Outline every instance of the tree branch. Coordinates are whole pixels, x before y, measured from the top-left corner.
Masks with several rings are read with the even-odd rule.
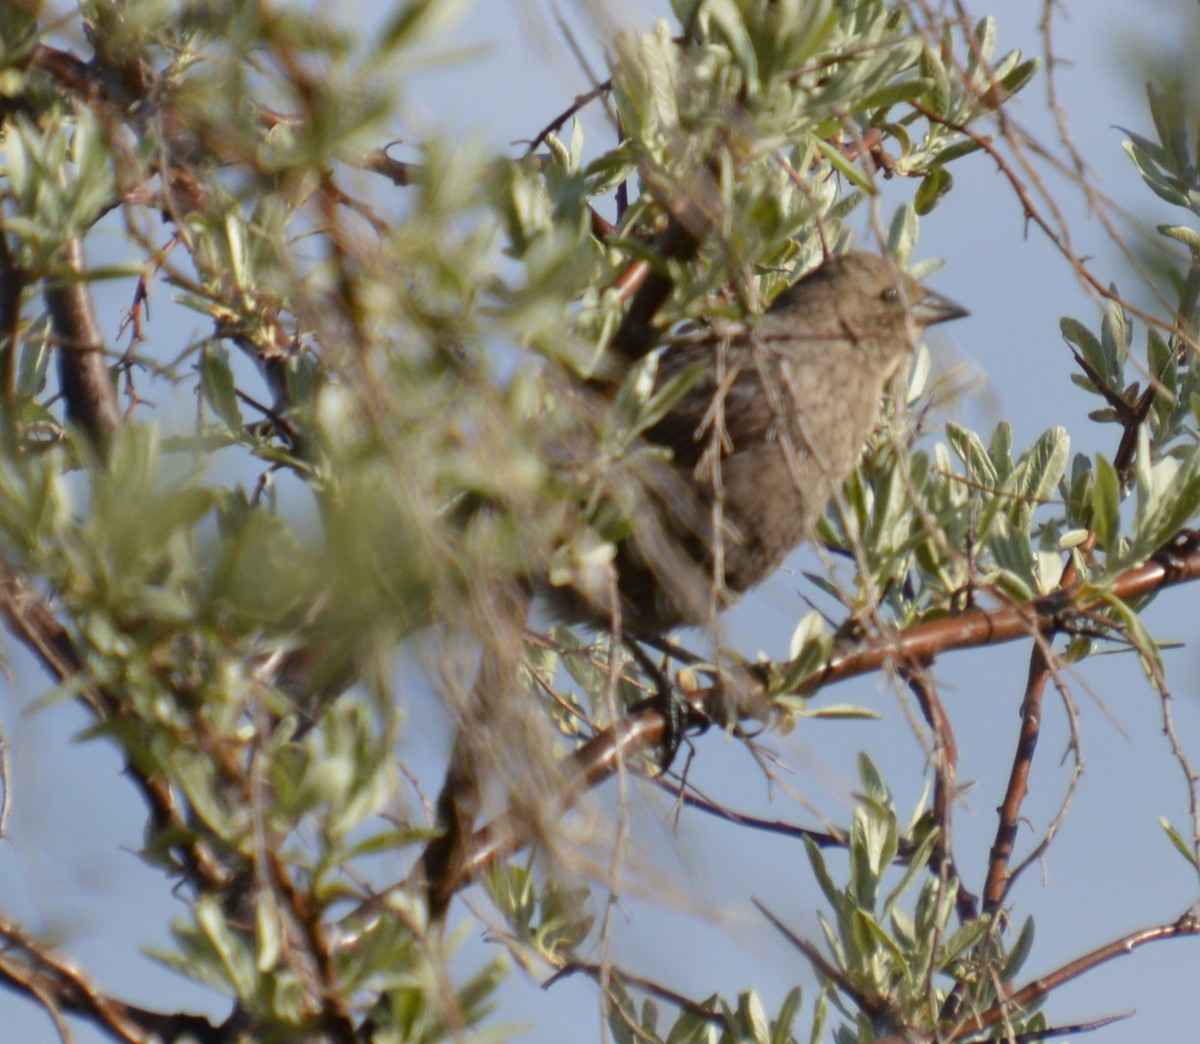
[[[84,663],[70,635],[28,580],[5,559],[0,558],[0,614],[8,631],[30,650],[59,684],[77,680],[84,674]],[[189,878],[201,889],[220,890],[228,881],[229,871],[204,842],[192,836],[169,785],[163,780],[138,770],[132,761],[126,758],[126,773],[137,785],[149,807],[155,830],[177,832],[179,837],[192,839],[180,845]],[[79,697],[101,722],[123,715],[123,703],[114,695],[97,686],[84,686],[79,689]]]
[[[106,455],[112,437],[122,421],[115,386],[109,371],[103,340],[88,284],[83,281],[83,247],[80,239],[74,238],[67,242],[63,275],[45,282],[43,293],[58,349],[59,371],[67,418],[86,434],[92,446],[102,458]]]
[[[961,613],[917,625],[902,633],[874,638],[853,651],[833,655],[823,668],[796,685],[795,694],[808,694],[834,683],[876,671],[893,662],[930,663],[942,652],[1002,644],[1039,634],[1048,635],[1062,629],[1074,616],[1102,597],[1111,596],[1127,601],[1170,587],[1200,579],[1200,531],[1185,531],[1145,563],[1127,570],[1102,589],[1077,583],[1022,605],[1012,605],[995,609],[971,608]],[[646,705],[584,744],[569,757],[563,774],[572,783],[561,799],[564,812],[581,792],[596,786],[613,775],[621,763],[662,742],[666,728],[665,717],[657,704]],[[471,842],[470,854],[450,888],[459,890],[529,842],[516,817],[507,814],[476,832]],[[712,695],[710,690],[684,694],[697,721],[709,721],[704,704]]]
[[[956,1041],[998,1025],[1003,1019],[1004,1012],[1013,1009],[1026,1009],[1059,987],[1108,961],[1131,953],[1136,949],[1148,943],[1167,939],[1188,937],[1200,935],[1200,916],[1189,913],[1172,923],[1139,930],[1106,944],[1011,993],[986,1011],[971,1017],[953,1028],[953,1032],[943,1039]]]
[[[4,943],[0,957],[0,982],[39,1001],[57,1023],[61,1012],[75,1014],[94,1024],[116,1040],[140,1044],[154,1040],[175,1040],[185,1036],[204,1044],[215,1044],[228,1036],[204,1017],[182,1013],[164,1014],[117,1001],[107,995],[69,960],[34,942],[18,927],[0,914],[0,938]]]

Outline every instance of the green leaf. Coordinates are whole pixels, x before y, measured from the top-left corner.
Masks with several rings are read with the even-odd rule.
[[[926,174],[916,192],[913,205],[916,212],[920,217],[931,213],[940,201],[951,189],[953,185],[953,177],[947,168],[942,165],[931,166]]]
[[[1200,870],[1200,862],[1198,862],[1195,850],[1171,824],[1165,817],[1159,817],[1159,823],[1173,845],[1194,869]]]
[[[983,143],[990,143],[992,139],[986,135],[981,135],[978,140],[973,139],[962,141],[957,141],[936,152],[930,161],[929,166],[941,166],[950,164],[964,156],[969,155],[983,148]]]
[[[912,983],[911,967],[907,955],[902,947],[886,930],[875,917],[864,911],[857,911],[856,916],[874,944],[886,951],[890,959],[889,973],[893,976],[899,976],[907,983]]]
[[[735,1021],[742,1033],[743,1039],[754,1044],[768,1044],[769,1036],[769,1024],[765,1009],[757,993],[751,990],[739,991]]]
[[[847,704],[814,704],[810,697],[793,697],[781,696],[772,701],[772,706],[780,706],[797,717],[808,719],[851,721],[873,721],[882,720],[884,716],[880,712],[860,706]]]
[[[838,146],[813,135],[810,140],[835,169],[841,174],[853,185],[858,188],[866,195],[872,196],[876,193],[873,184],[863,171],[849,160]]]
[[[997,489],[999,485],[999,476],[990,456],[978,435],[972,431],[952,422],[948,422],[945,429],[948,443],[965,466],[967,478],[984,489]]]
[[[925,872],[939,831],[935,828],[928,831],[917,850],[907,857],[905,870],[897,884],[887,894],[880,908],[881,916],[888,916],[893,912],[893,908],[910,886],[914,879]]]
[[[728,47],[741,71],[746,85],[754,94],[758,78],[758,63],[746,19],[735,0],[708,0],[704,6],[704,12],[720,40]]]
[[[1006,514],[996,514],[988,531],[987,543],[1001,572],[994,581],[1019,601],[1026,601],[1036,593],[1036,571],[1030,544],[1029,532],[1013,525]]]
[[[1032,917],[1027,917],[1023,923],[1017,938],[1008,953],[1003,966],[1002,980],[1006,982],[1012,981],[1024,965],[1032,950],[1035,934],[1034,922]]]
[[[857,757],[856,764],[865,795],[880,806],[885,807],[891,805],[891,796],[875,762],[866,752],[860,752]]]
[[[1011,97],[1024,88],[1037,72],[1040,66],[1040,60],[1035,57],[1019,63],[1010,71],[1001,78],[1000,83],[1006,97]]]
[[[236,392],[236,387],[227,352],[223,345],[211,342],[202,349],[198,366],[202,395],[236,438],[244,437],[245,429]]]
[[[1065,428],[1055,426],[1044,432],[1030,449],[1022,463],[1022,471],[1017,491],[1029,512],[1035,510],[1039,502],[1052,498],[1065,471],[1070,452],[1070,438]]]
[[[946,940],[941,953],[942,960],[941,969],[945,971],[965,952],[972,948],[984,938],[990,929],[991,919],[987,917],[982,917],[968,922],[960,927]]]
[[[1126,637],[1137,652],[1144,672],[1151,683],[1157,685],[1157,680],[1163,677],[1163,667],[1158,646],[1146,627],[1139,612],[1123,600],[1110,595],[1105,600],[1126,632]]]
[[[834,910],[840,912],[845,906],[845,898],[836,885],[828,871],[823,855],[817,845],[809,838],[805,836],[804,841],[807,856],[818,884],[824,894],[827,901]]]
[[[855,105],[863,111],[879,108],[886,110],[897,104],[911,101],[921,97],[933,86],[932,82],[917,76],[888,84],[868,94]]]
[[[989,16],[985,16],[976,23],[973,32],[977,47],[971,49],[969,69],[973,69],[979,62],[981,58],[985,61],[989,60],[994,52],[996,43],[996,30],[995,19]]]
[[[888,252],[903,267],[907,266],[916,243],[919,227],[919,220],[915,210],[911,204],[906,203],[897,209],[889,229],[888,242]]]
[[[794,1040],[794,1029],[800,1013],[802,1002],[802,989],[797,985],[791,989],[785,997],[774,1023],[770,1038],[769,1044],[791,1044]]]
[[[1109,554],[1115,553],[1119,527],[1120,493],[1119,481],[1112,465],[1103,454],[1097,454],[1095,460],[1090,527],[1096,536],[1099,546]]]
[[[604,195],[613,190],[637,171],[636,153],[629,141],[620,146],[604,153],[589,163],[583,171],[588,195]]]
[[[816,1003],[813,1018],[810,1039],[810,1044],[820,1044],[824,1039],[824,1029],[828,1014],[828,996],[833,987],[829,984],[825,984],[821,990]]]
[[[1157,90],[1153,84],[1148,83],[1146,90],[1151,115],[1170,168],[1175,174],[1184,175],[1189,169],[1190,158],[1188,153],[1184,103],[1179,84],[1171,84],[1163,91]]]
[[[1150,474],[1150,491],[1147,497],[1145,510],[1138,513],[1136,535],[1143,553],[1149,553],[1163,545],[1177,533],[1193,522],[1200,512],[1200,446],[1192,447],[1182,464],[1167,457],[1155,465]]]
[[[1128,317],[1120,303],[1114,299],[1107,304],[1101,326],[1101,343],[1109,367],[1108,371],[1115,381],[1121,381],[1131,342],[1132,333]],[[1116,294],[1116,289],[1114,285],[1111,289]]]
[[[1188,226],[1170,225],[1157,225],[1157,230],[1162,234],[1183,244],[1189,249],[1194,257],[1200,256],[1200,233]]]
[[[701,361],[673,375],[658,385],[637,412],[632,428],[633,434],[641,434],[659,422],[696,384],[709,367],[707,362]]]
[[[253,997],[258,978],[253,959],[244,940],[232,930],[215,897],[202,895],[193,902],[192,911],[198,927],[211,947],[213,953],[220,961],[227,980],[241,1001],[248,1001]]]
[[[1163,172],[1154,159],[1156,153],[1161,157],[1161,151],[1151,143],[1136,135],[1130,134],[1130,139],[1122,143],[1124,149],[1148,187],[1163,200],[1173,205],[1191,209],[1189,198],[1183,185]]]
[[[1101,343],[1080,321],[1064,316],[1060,321],[1060,331],[1067,342],[1079,349],[1080,355],[1105,382],[1111,385],[1117,375],[1111,371],[1108,360]]]

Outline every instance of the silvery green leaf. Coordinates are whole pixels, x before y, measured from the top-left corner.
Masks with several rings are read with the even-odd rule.
[[[571,155],[569,149],[556,134],[550,133],[545,136],[544,142],[553,160],[566,169],[571,169]]]
[[[999,513],[994,516],[987,542],[998,567],[1003,571],[996,577],[996,583],[1022,601],[1027,601],[1035,595],[1035,580],[1033,558],[1027,533],[1014,528],[1005,514]]]
[[[1152,472],[1151,485],[1155,502],[1147,511],[1143,527],[1138,534],[1139,542],[1147,552],[1161,546],[1179,531],[1193,522],[1200,511],[1200,445],[1192,449],[1182,463],[1175,467],[1173,461],[1160,462]]]
[[[989,455],[978,435],[974,432],[949,421],[946,426],[947,439],[966,469],[967,478],[985,489],[995,489],[998,485],[999,476]]]
[[[1083,359],[1107,382],[1113,381],[1117,375],[1110,369],[1109,361],[1101,342],[1089,329],[1080,322],[1070,317],[1063,317],[1060,321],[1060,330],[1065,340],[1078,349]]]
[[[1168,456],[1153,464],[1149,433],[1145,425],[1140,425],[1137,431],[1137,446],[1134,462],[1134,486],[1136,497],[1136,508],[1132,531],[1137,535],[1143,532],[1146,520],[1153,511],[1158,501],[1158,492],[1169,484],[1178,468],[1178,462]]]
[[[813,137],[812,142],[838,173],[842,174],[849,182],[867,194],[873,194],[873,187],[869,177],[855,164],[847,159],[841,148],[819,137]]]
[[[885,897],[880,908],[882,916],[896,917],[902,912],[896,905],[917,877],[927,865],[939,832],[934,828],[927,833],[916,850],[904,858],[905,869],[898,882]]]
[[[1113,611],[1131,644],[1138,653],[1139,659],[1147,678],[1153,683],[1162,677],[1163,666],[1158,646],[1150,634],[1140,614],[1125,601],[1114,597],[1109,597],[1107,601],[1108,607]]]
[[[758,80],[758,62],[745,18],[734,0],[708,0],[705,5],[705,13],[740,67],[748,90],[753,93]]]
[[[756,992],[749,990],[739,992],[736,1020],[744,1039],[755,1044],[769,1044],[769,1021],[761,1001]]]
[[[1011,70],[1007,70],[999,74],[999,80],[1006,96],[1012,96],[1024,88],[1037,72],[1040,67],[1040,59],[1035,57],[1015,64]],[[1013,52],[1012,57],[1019,57],[1020,52]]]
[[[828,628],[820,612],[813,610],[802,617],[794,630],[789,643],[789,659],[793,660],[810,647],[812,643],[821,641],[828,635]]]
[[[774,1023],[774,1028],[770,1037],[769,1044],[793,1044],[795,1025],[800,1013],[802,1004],[802,992],[799,986],[791,988],[785,997]]]
[[[584,143],[584,135],[582,122],[577,115],[572,122],[572,130],[569,155],[571,169],[577,169],[582,155]]]
[[[985,917],[969,921],[953,932],[946,941],[941,951],[943,971],[952,965],[955,960],[970,949],[986,935],[991,926],[990,919]]]
[[[1082,528],[1076,528],[1066,532],[1060,537],[1059,546],[1062,550],[1069,550],[1084,544],[1090,534],[1088,529]]]
[[[1070,450],[1070,438],[1065,428],[1056,426],[1047,430],[1027,453],[1020,466],[1016,492],[1020,498],[1023,519],[1027,519],[1040,503],[1053,497],[1066,466]]]
[[[1123,147],[1147,185],[1153,192],[1165,201],[1173,205],[1190,208],[1190,200],[1183,187],[1167,178],[1142,147],[1136,136],[1130,135],[1136,140],[1123,142]]]
[[[1173,172],[1182,175],[1189,171],[1189,158],[1187,144],[1187,132],[1182,94],[1175,84],[1160,92],[1153,84],[1147,84],[1147,97],[1152,118],[1166,157]]]
[[[988,60],[994,52],[996,41],[996,30],[995,21],[992,17],[988,16],[978,20],[973,33],[976,43],[976,47],[971,49],[968,70],[972,70],[973,66],[978,66],[980,59]]]
[[[1016,467],[1012,458],[1012,447],[1013,443],[1011,425],[1006,421],[1001,421],[996,427],[989,445],[989,455],[996,474],[996,480],[1001,483],[1007,482]]]
[[[915,210],[911,204],[905,203],[896,210],[889,228],[888,241],[888,252],[903,267],[907,266],[917,239],[919,228],[919,220]]]
[[[918,346],[913,355],[906,392],[906,402],[910,406],[919,400],[926,390],[933,367],[932,355],[927,346],[923,344]]]
[[[1057,588],[1061,580],[1065,565],[1061,553],[1044,550],[1039,550],[1034,557],[1035,580],[1039,593],[1047,593]]]
[[[914,77],[888,84],[870,93],[857,103],[863,111],[877,108],[888,109],[894,105],[914,100],[921,97],[931,86],[931,82],[919,77]]]
[[[1101,343],[1109,366],[1108,373],[1118,380],[1120,379],[1129,350],[1132,334],[1129,319],[1119,301],[1113,299],[1108,302],[1101,326]],[[1111,285],[1110,290],[1116,295],[1116,287]]]

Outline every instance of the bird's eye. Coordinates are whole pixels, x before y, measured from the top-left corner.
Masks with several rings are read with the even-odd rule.
[[[894,286],[890,286],[881,293],[881,299],[885,304],[892,305],[897,304],[900,300],[900,293],[898,288]]]

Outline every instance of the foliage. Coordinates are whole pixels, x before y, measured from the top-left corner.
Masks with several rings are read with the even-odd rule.
[[[517,156],[447,134],[411,138],[402,162],[388,149],[415,70],[443,60],[446,0],[399,0],[364,34],[303,6],[93,1],[83,4],[90,61],[67,50],[64,27],[34,5],[0,6],[0,563],[5,621],[54,677],[50,700],[83,700],[94,720],[87,739],[116,745],[147,808],[144,859],[173,881],[190,905],[156,959],[229,999],[225,1022],[151,1012],[78,989],[44,948],[7,923],[0,975],[40,1003],[91,1019],[117,1040],[175,1032],[203,1039],[434,1041],[482,1033],[508,966],[499,958],[456,979],[447,969],[457,941],[431,925],[410,871],[433,830],[397,750],[422,705],[398,678],[397,655],[415,656],[452,720],[464,720],[479,647],[502,641],[493,593],[515,578],[584,586],[603,572],[640,506],[647,449],[638,439],[685,389],[688,374],[654,391],[652,355],[625,369],[614,361],[638,287],[660,282],[654,333],[754,316],[784,286],[859,235],[913,270],[920,219],[935,221],[959,160],[992,144],[977,128],[1032,78],[1037,62],[997,53],[996,24],[930,21],[922,6],[869,0],[673,0],[674,18],[609,41],[610,78],[593,92],[622,136],[607,150],[586,141],[576,105]],[[1163,693],[1162,660],[1138,613],[1155,589],[1129,579],[1170,548],[1191,580],[1190,527],[1200,513],[1200,364],[1193,349],[1200,295],[1200,233],[1185,223],[1160,230],[1192,251],[1169,321],[1147,326],[1144,355],[1133,353],[1133,320],[1114,289],[1096,333],[1083,320],[1062,320],[1096,423],[1119,425],[1116,453],[1072,456],[1069,432],[1053,426],[1020,452],[1005,422],[986,437],[954,423],[930,437],[927,420],[946,392],[920,351],[896,385],[882,429],[819,532],[829,556],[853,564],[811,577],[840,627],[811,614],[799,623],[789,663],[748,666],[767,696],[752,712],[780,733],[804,719],[855,713],[809,701],[858,638],[874,640],[880,667],[904,636],[945,627],[945,644],[984,644],[965,629],[983,613],[1026,607],[1016,632],[1044,655],[1057,632],[1072,636],[1064,664],[1112,641],[1134,649]],[[755,991],[683,1005],[665,1024],[649,983],[616,967],[596,971],[617,1041],[817,1041],[832,1016],[843,1044],[907,1032],[950,1040],[1042,1032],[1041,996],[1007,997],[1033,944],[1032,921],[1010,935],[1001,867],[981,906],[963,892],[946,838],[954,771],[936,761],[937,793],[903,825],[879,772],[866,756],[850,827],[805,832],[810,871],[824,898],[822,947],[800,938],[763,908],[816,970],[821,989],[805,1016],[798,986],[771,1018]],[[552,853],[579,783],[568,759],[603,745],[663,677],[609,638],[557,627],[526,642],[522,680],[500,729],[493,812],[512,802]],[[489,893],[507,926],[495,936],[525,968],[582,971],[606,931],[589,889],[514,859],[491,868]],[[1125,147],[1152,192],[1196,218],[1200,188],[1178,96],[1150,91],[1157,142],[1131,133]],[[88,347],[90,294],[129,294],[121,346]],[[150,322],[152,290],[164,287],[203,327]],[[720,670],[677,650],[690,694]],[[891,661],[925,697],[928,656]],[[620,772],[653,772],[653,750],[631,748]],[[170,402],[196,401],[195,424],[177,423]],[[707,650],[722,670],[745,662],[736,650]],[[1169,838],[1195,863],[1196,844],[1168,825]],[[695,243],[673,253],[664,247],[678,225]],[[105,362],[100,387],[83,379],[95,359]],[[83,265],[80,242],[104,260]]]

